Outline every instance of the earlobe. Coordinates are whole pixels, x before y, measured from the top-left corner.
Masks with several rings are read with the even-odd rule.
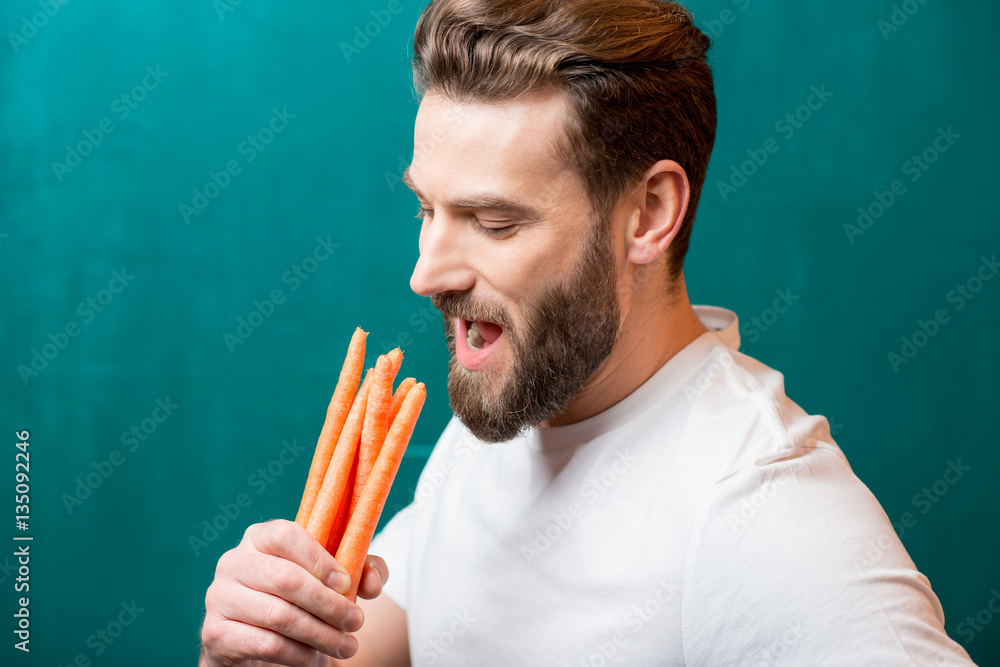
[[[629,224],[626,257],[628,261],[638,264],[648,264],[664,253],[679,231],[684,221],[690,194],[689,182],[685,171],[677,162],[670,160],[660,160],[645,172],[636,192],[637,207]]]

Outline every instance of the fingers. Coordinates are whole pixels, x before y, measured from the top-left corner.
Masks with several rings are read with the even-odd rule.
[[[349,590],[350,581],[343,567],[299,525],[288,521],[273,521],[251,526],[238,546],[222,556],[216,568],[216,576],[206,594],[206,615],[202,630],[203,657],[206,665],[231,665],[260,660],[270,664],[310,667],[327,664],[330,656],[348,659],[357,652],[357,640],[350,633],[359,629],[363,622],[363,611],[343,594]],[[381,575],[373,569],[377,589],[381,584]]]
[[[382,587],[388,578],[388,569],[385,562],[381,557],[369,555],[366,560],[361,579],[357,596],[366,599],[373,599],[381,594]]]
[[[314,649],[331,656],[343,658],[352,657],[357,650],[357,641],[353,636],[327,624],[285,600],[277,596],[243,587],[234,587],[211,605],[214,612],[231,621],[237,621],[247,626],[272,631],[271,634],[243,630],[247,637],[257,642],[245,647],[245,654],[249,657],[271,657],[282,656],[288,659],[300,659]]]
[[[226,566],[223,573],[249,589],[275,596],[314,616],[329,625],[349,632],[359,630],[364,616],[359,607],[343,595],[330,589],[299,565],[289,560],[268,554],[251,552],[242,559],[239,568],[229,572]]]
[[[300,642],[284,637],[275,631],[228,619],[214,612],[210,612],[206,617],[202,633],[202,641],[205,648],[216,647],[211,653],[209,664],[241,665],[253,660],[291,667],[311,667],[327,664],[329,660],[324,654]],[[344,658],[351,656],[357,651],[348,642],[342,648]]]
[[[300,525],[286,520],[276,520],[266,523],[253,525],[248,528],[244,537],[257,551],[286,559],[298,564],[329,588],[344,593],[350,589],[350,580],[345,568]]]

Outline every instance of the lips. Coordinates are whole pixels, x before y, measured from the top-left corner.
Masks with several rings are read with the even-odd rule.
[[[488,361],[494,354],[504,336],[504,330],[500,325],[483,320],[475,321],[470,321],[460,318],[455,318],[456,346],[456,356],[460,364],[468,370],[478,370],[484,367]]]

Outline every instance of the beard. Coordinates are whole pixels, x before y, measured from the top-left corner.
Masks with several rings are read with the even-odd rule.
[[[526,430],[558,415],[607,358],[619,339],[620,311],[608,219],[599,219],[576,268],[565,281],[546,285],[534,303],[526,305],[523,329],[514,327],[507,309],[500,304],[478,303],[467,294],[434,295],[431,302],[442,313],[450,356],[448,389],[450,406],[469,431],[482,441],[493,443],[511,440]],[[456,359],[455,318],[492,322],[501,326],[511,351],[508,371],[496,368],[473,372],[463,367]]]

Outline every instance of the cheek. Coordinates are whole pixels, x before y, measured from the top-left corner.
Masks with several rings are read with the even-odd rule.
[[[491,249],[490,265],[495,279],[494,284],[506,294],[516,296],[525,295],[537,292],[541,286],[568,274],[572,269],[582,247],[572,239],[561,234],[557,235],[548,230],[533,230],[529,233],[521,234],[503,243],[501,247]]]

